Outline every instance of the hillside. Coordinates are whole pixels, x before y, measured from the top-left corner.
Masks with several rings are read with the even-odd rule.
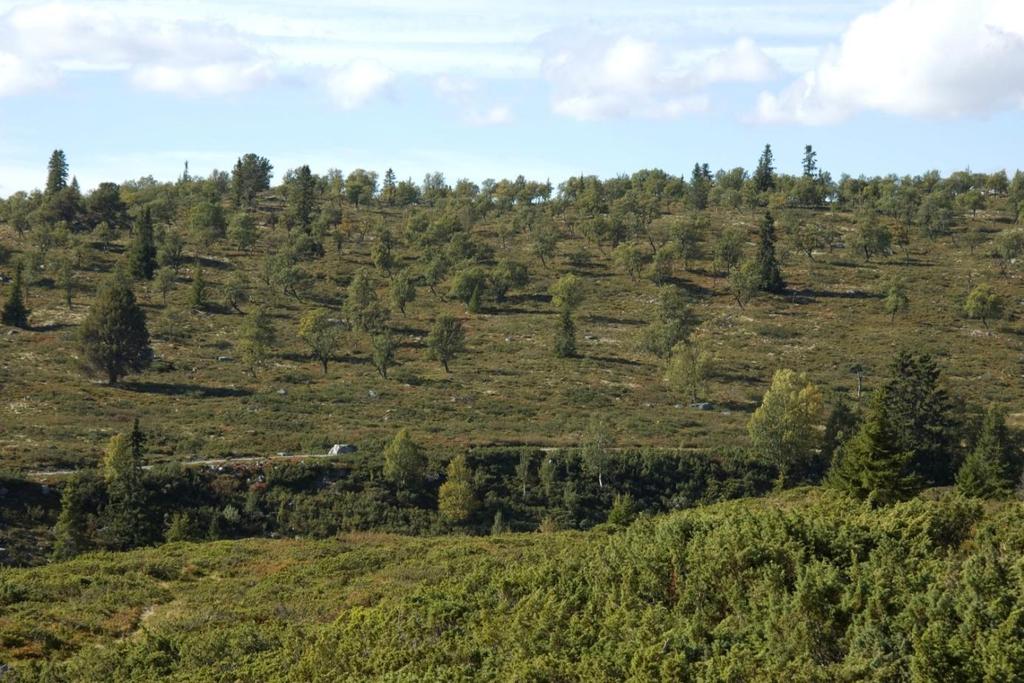
[[[1021,589],[1024,543],[1020,504],[981,505],[951,498],[914,500],[877,511],[825,490],[801,489],[776,497],[727,503],[635,522],[628,529],[611,525],[585,532],[420,539],[375,535],[347,536],[331,541],[263,540],[170,545],[120,554],[97,553],[45,567],[0,571],[0,660],[14,668],[10,680],[695,680],[1013,680],[1024,672]]]
[[[686,194],[665,193],[646,229],[671,248],[683,226],[696,226],[688,258],[672,257],[662,284],[679,289],[690,302],[695,335],[711,358],[703,411],[690,408],[691,397],[663,382],[666,361],[638,348],[646,327],[658,314],[659,287],[652,280],[652,237],[635,227],[623,239],[640,260],[631,274],[609,242],[590,231],[580,199],[478,211],[447,237],[426,239],[410,226],[439,224],[470,212],[452,197],[402,209],[337,200],[337,214],[309,233],[287,227],[286,193],[265,192],[257,202],[255,244],[239,250],[230,236],[206,240],[192,234],[182,192],[208,193],[207,183],[122,187],[125,211],[157,208],[157,235],[183,234],[184,249],[165,303],[156,280],[136,282],[135,292],[146,312],[156,359],[151,367],[113,387],[83,374],[75,334],[100,285],[125,258],[132,234],[48,233],[44,225],[19,235],[10,224],[0,229],[1,272],[10,277],[16,262],[35,264],[27,277],[30,327],[0,334],[0,446],[4,468],[30,470],[92,466],[109,438],[138,417],[149,434],[150,461],[322,452],[333,443],[377,444],[405,425],[425,444],[442,451],[486,444],[574,445],[591,417],[606,423],[619,445],[712,448],[745,443],[745,424],[776,368],[800,370],[829,394],[858,398],[858,380],[871,391],[898,348],[929,351],[939,357],[951,390],[978,406],[994,401],[1009,410],[1013,424],[1021,407],[1008,400],[1022,391],[1020,327],[1015,308],[1020,274],[994,255],[996,240],[1012,226],[1014,203],[994,195],[982,211],[961,213],[954,227],[926,236],[880,211],[874,221],[909,241],[865,258],[855,247],[868,199],[847,200],[827,209],[786,208],[782,194],[772,195],[785,288],[783,294],[758,296],[741,309],[715,256],[716,240],[731,228],[741,231],[745,255],[754,254],[764,209],[735,209],[722,205],[695,212]],[[385,381],[373,368],[370,335],[349,329],[325,377],[298,336],[299,317],[319,306],[344,319],[347,288],[360,267],[366,269],[381,301],[392,310],[388,327],[398,343],[396,363]],[[499,301],[487,293],[475,314],[450,294],[463,269],[510,260],[526,265],[529,280]],[[558,319],[548,288],[567,272],[581,277],[585,296],[575,315],[578,357],[556,358],[552,347]],[[267,307],[278,336],[267,368],[254,377],[241,361],[239,344],[246,315]],[[429,357],[424,343],[434,319],[446,312],[464,321],[467,350],[452,361],[450,374]],[[1008,303],[1003,321],[966,320],[962,303],[978,283],[990,283]],[[265,275],[274,258],[310,238],[317,246],[306,256],[293,256],[297,286]],[[403,314],[388,302],[390,283],[405,269],[419,290]],[[71,307],[67,309],[55,269],[67,254],[78,260]],[[903,281],[910,307],[889,320],[882,295],[895,279]],[[431,294],[427,272],[434,255],[459,252]],[[197,269],[207,284],[208,303],[199,310],[189,303]],[[393,244],[389,269],[374,267],[374,252],[384,238]],[[809,225],[829,238],[801,254]],[[551,235],[551,254],[538,258],[538,234]],[[226,299],[244,281],[245,300],[234,309]],[[330,213],[330,189],[322,189],[323,212]],[[605,209],[614,220],[617,200],[609,198]]]

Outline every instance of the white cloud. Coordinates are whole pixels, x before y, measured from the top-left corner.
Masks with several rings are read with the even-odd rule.
[[[481,83],[474,79],[448,74],[444,74],[434,79],[433,88],[438,97],[451,103],[458,107],[463,121],[474,126],[485,126],[502,125],[512,122],[514,116],[512,110],[507,104],[497,103],[481,106],[480,101],[486,97],[481,94]]]
[[[597,120],[628,117],[649,118],[675,118],[687,114],[706,111],[710,106],[710,96],[703,90],[710,84],[726,82],[751,82],[774,78],[779,68],[751,39],[741,39],[728,48],[693,64],[692,54],[681,50],[670,50],[659,43],[627,35],[613,39],[590,37],[547,48],[541,71],[552,87],[552,108],[558,114],[581,120]],[[546,40],[549,46],[559,39],[556,35]]]
[[[878,11],[863,14],[851,23],[838,45],[825,51],[817,66],[779,93],[762,93],[758,103],[758,116],[762,121],[822,124],[838,122],[866,109],[907,116],[952,117],[985,113],[1021,105],[1024,100],[1024,3],[1019,0],[895,0]]]
[[[271,80],[272,74],[270,67],[264,64],[223,63],[184,67],[161,65],[144,65],[132,69],[131,81],[138,87],[149,90],[185,94],[213,95],[247,91],[259,84]]]
[[[707,83],[732,82],[756,83],[773,80],[781,74],[780,66],[764,52],[752,39],[744,37],[739,39],[730,47],[714,55],[707,60],[699,72]]]
[[[495,105],[483,111],[472,110],[466,114],[466,121],[472,125],[481,126],[501,125],[510,123],[513,119],[512,110],[506,105]]]
[[[231,27],[219,23],[163,20],[120,14],[112,9],[57,2],[16,7],[0,18],[0,43],[12,52],[13,60],[6,60],[0,70],[0,82],[31,80],[33,85],[50,85],[58,72],[93,70],[123,71],[129,73],[133,83],[143,88],[187,94],[216,94],[247,89],[269,77],[270,71],[261,52]]]
[[[395,73],[391,70],[378,62],[366,60],[358,60],[329,74],[327,81],[328,90],[336,103],[343,109],[354,109],[364,104],[385,90],[395,80]]]
[[[19,94],[32,89],[52,85],[57,81],[56,71],[43,65],[29,63],[20,57],[11,53],[0,52],[0,97],[10,95]]]

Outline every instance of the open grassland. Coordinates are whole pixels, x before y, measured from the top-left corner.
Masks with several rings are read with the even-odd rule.
[[[845,236],[855,228],[852,213],[792,211],[779,216],[780,248],[788,293],[760,296],[741,309],[705,255],[684,268],[677,263],[672,282],[689,293],[700,325],[697,334],[714,358],[708,397],[715,409],[699,412],[663,383],[664,362],[636,348],[644,326],[656,313],[657,288],[648,277],[632,278],[616,267],[608,251],[566,231],[555,259],[542,266],[522,236],[498,251],[530,265],[530,283],[500,304],[489,299],[478,314],[445,297],[449,284],[440,285],[437,297],[422,286],[404,315],[393,309],[390,326],[399,338],[398,364],[385,381],[371,365],[368,336],[349,331],[339,358],[324,377],[297,335],[298,318],[313,305],[340,310],[346,285],[359,267],[372,268],[373,236],[327,244],[325,257],[301,264],[314,280],[302,300],[279,293],[272,314],[278,337],[271,368],[255,379],[237,359],[241,316],[224,302],[223,288],[236,270],[257,284],[262,260],[284,228],[263,228],[253,252],[234,251],[223,240],[199,258],[214,301],[208,312],[192,312],[186,303],[196,262],[191,251],[165,304],[152,282],[135,285],[146,312],[157,360],[149,370],[112,388],[81,373],[74,336],[100,282],[122,257],[124,243],[94,244],[69,311],[46,269],[33,274],[28,296],[32,330],[0,332],[0,465],[29,470],[93,465],[108,438],[138,416],[150,435],[149,454],[154,461],[320,451],[335,442],[378,442],[406,425],[424,445],[454,450],[470,444],[519,443],[554,446],[575,444],[589,417],[600,416],[623,445],[710,447],[743,443],[745,423],[776,368],[795,368],[826,389],[855,397],[860,374],[868,391],[900,347],[937,354],[952,393],[979,404],[995,401],[1016,415],[1023,409],[1011,399],[1023,393],[1021,330],[1017,314],[1021,276],[1012,268],[1004,275],[992,253],[992,238],[1011,226],[997,204],[941,238],[914,238],[908,251],[865,261],[840,243],[809,258],[787,246],[787,226],[801,220],[829,221]],[[576,317],[579,358],[560,359],[552,351],[557,315],[547,292],[553,280],[571,271],[585,280],[586,298]],[[434,319],[445,312],[463,319],[467,332],[467,352],[454,360],[450,375],[427,356],[424,340]],[[963,301],[973,285],[989,281],[1007,300],[1008,317],[985,326],[963,316]],[[730,225],[749,230],[751,254],[758,215],[711,208],[707,241]],[[880,293],[894,276],[905,280],[911,307],[890,323]],[[362,215],[401,232],[406,215],[394,210],[361,209]],[[473,228],[473,239],[499,247],[497,220],[488,219]],[[29,241],[0,226],[0,242],[17,258]],[[427,255],[400,245],[398,263],[419,272]],[[985,240],[971,251],[962,236],[981,230]],[[375,273],[382,300],[387,301],[387,274]],[[580,264],[579,251],[589,254],[589,263]]]

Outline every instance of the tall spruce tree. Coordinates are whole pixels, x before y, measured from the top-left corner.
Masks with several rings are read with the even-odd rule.
[[[314,208],[315,200],[316,181],[308,165],[304,165],[296,170],[288,186],[287,197],[287,212],[290,226],[295,226],[305,229],[310,225]]]
[[[108,444],[103,463],[103,471],[107,489],[107,502],[100,515],[100,536],[105,546],[115,550],[124,550],[142,545],[149,540],[148,521],[146,517],[146,494],[142,477],[142,457],[145,438],[136,421],[131,434],[116,434]]]
[[[802,164],[803,172],[803,176],[806,178],[814,178],[817,173],[817,154],[813,149],[812,145],[805,145]]]
[[[987,409],[977,443],[960,468],[956,477],[957,488],[966,496],[981,498],[999,498],[1008,496],[1013,490],[1013,478],[1010,440],[1005,421],[1005,414],[994,406]]]
[[[128,253],[128,269],[133,278],[140,280],[152,280],[157,266],[156,256],[157,252],[154,240],[154,234],[152,216],[148,207],[143,210],[140,220],[135,229],[133,237]]]
[[[754,185],[758,192],[762,193],[771,191],[775,189],[776,185],[773,153],[770,144],[766,144],[758,163],[753,176]]]
[[[54,542],[52,557],[56,560],[64,560],[69,559],[81,553],[89,547],[89,541],[85,505],[85,498],[81,489],[81,481],[79,475],[73,475],[66,482],[63,488],[61,498],[61,510],[53,530]]]
[[[782,293],[785,289],[785,285],[775,253],[775,225],[773,216],[770,212],[766,212],[759,230],[759,247],[757,255],[757,265],[760,278],[759,289],[763,291],[774,293]]]
[[[884,389],[875,395],[870,409],[858,432],[840,450],[829,473],[829,481],[838,488],[857,498],[870,501],[874,505],[885,505],[912,497],[922,488],[922,480],[913,471],[913,452],[900,449],[897,431],[890,417]]]
[[[87,369],[106,377],[112,385],[127,373],[143,371],[152,361],[152,350],[144,312],[137,303],[128,280],[123,274],[117,273],[102,286],[79,331],[79,345]]]
[[[959,456],[957,445],[959,441],[951,400],[940,384],[940,371],[934,359],[929,354],[914,354],[904,351],[899,353],[891,368],[891,376],[883,388],[887,411],[896,436],[898,451],[913,453],[913,469],[927,485],[952,485]]]
[[[53,151],[48,163],[48,172],[45,193],[47,196],[54,195],[66,188],[69,175],[69,168],[64,151],[59,149]]]
[[[23,265],[20,261],[16,266],[13,281],[8,292],[8,297],[0,314],[0,320],[6,325],[27,329],[30,312],[24,303]]]

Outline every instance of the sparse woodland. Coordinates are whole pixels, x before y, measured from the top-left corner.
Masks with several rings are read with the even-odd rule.
[[[276,170],[269,159],[244,154],[230,172],[105,184],[83,194],[62,151],[53,152],[43,190],[0,201],[0,546],[0,662],[13,663],[12,680],[254,679],[579,680],[1014,680],[1024,675],[1019,532],[1024,344],[1018,310],[1024,240],[1024,174],[928,173],[915,177],[835,178],[808,145],[800,175],[779,173],[767,145],[751,171],[699,164],[683,177],[655,169],[609,179],[448,181],[438,172],[418,182],[363,170]],[[322,458],[340,442],[356,448]]]

